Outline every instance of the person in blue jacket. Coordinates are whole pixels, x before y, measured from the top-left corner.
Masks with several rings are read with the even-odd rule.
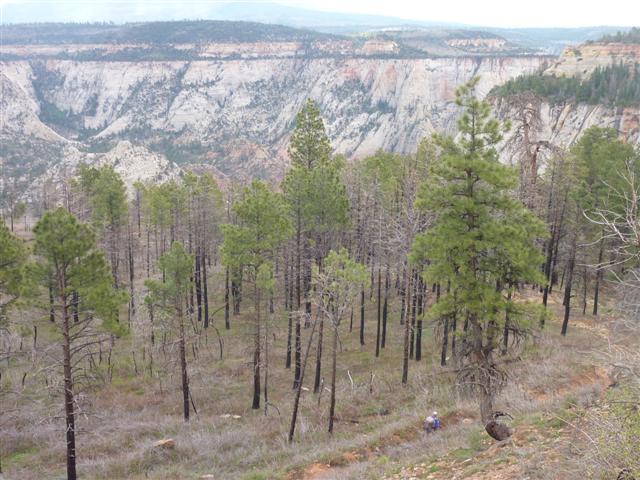
[[[427,433],[435,431],[441,428],[441,422],[436,411],[434,411],[431,415],[427,417],[424,423],[424,428]]]

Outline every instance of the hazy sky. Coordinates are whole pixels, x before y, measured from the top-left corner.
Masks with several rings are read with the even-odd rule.
[[[292,0],[279,3],[301,6],[318,10],[376,14],[421,20],[450,22],[492,26],[597,26],[604,25],[627,26],[640,26],[640,0],[478,0],[327,0],[308,0],[300,1]]]
[[[323,11],[382,15],[417,20],[460,23],[485,26],[552,27],[599,26],[603,25],[624,26],[640,25],[640,0],[532,0],[526,1],[506,0],[290,0],[274,1],[279,4]],[[62,19],[73,21],[121,20],[128,10],[137,16],[146,15],[152,20],[160,18],[160,12],[169,10],[179,12],[180,18],[203,18],[197,12],[208,11],[206,7],[228,3],[242,4],[242,1],[211,0],[4,0],[0,0],[0,8],[5,14],[5,21],[11,21],[16,11],[20,10],[20,19],[32,12],[35,21],[58,21]]]

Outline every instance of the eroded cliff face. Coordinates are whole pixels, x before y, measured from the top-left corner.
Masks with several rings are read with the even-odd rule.
[[[22,184],[47,175],[57,175],[79,162],[119,164],[127,182],[172,177],[184,167],[211,170],[216,176],[243,179],[254,177],[281,178],[288,167],[287,145],[297,113],[309,96],[318,102],[335,151],[351,158],[360,158],[382,149],[403,153],[414,152],[420,140],[434,132],[455,134],[458,111],[454,103],[455,89],[476,75],[480,76],[479,94],[485,95],[491,88],[517,76],[546,68],[546,74],[586,76],[598,66],[638,60],[640,51],[637,45],[615,44],[590,44],[567,49],[559,59],[539,56],[472,55],[441,58],[392,58],[384,56],[398,47],[395,42],[379,40],[358,44],[342,41],[317,42],[311,46],[320,57],[304,54],[305,45],[299,42],[187,45],[172,46],[200,52],[196,59],[175,61],[75,61],[49,57],[62,49],[69,54],[88,46],[59,45],[7,46],[26,56],[32,48],[36,59],[0,62],[0,141],[0,164],[4,178],[18,178]],[[600,105],[551,105],[535,98],[527,104],[509,98],[493,101],[499,116],[513,120],[514,128],[506,138],[501,153],[504,162],[516,162],[522,150],[522,124],[531,121],[527,141],[541,145],[542,158],[571,145],[591,124],[616,128],[627,141],[639,144],[639,108],[615,109]],[[494,39],[464,39],[484,45]],[[128,45],[112,45],[107,48],[125,51]]]
[[[508,163],[516,163],[525,156],[536,150],[538,167],[544,169],[546,161],[553,155],[560,151],[565,151],[575,143],[586,129],[593,126],[612,128],[619,132],[620,138],[640,149],[640,105],[629,107],[613,107],[601,104],[595,105],[572,102],[553,104],[526,93],[524,95],[491,100],[499,117],[512,120],[513,128],[506,136],[501,148],[501,158]],[[640,61],[640,44],[609,43],[605,44],[590,43],[574,47],[568,47],[558,59],[550,64],[544,71],[544,75],[567,76],[586,78],[598,67],[603,67],[614,64],[632,65]]]
[[[337,58],[285,58],[144,62],[41,60],[1,63],[2,105],[5,114],[0,125],[2,138],[12,144],[36,143],[46,150],[47,144],[72,145],[78,152],[97,149],[111,149],[118,141],[125,140],[168,157],[171,163],[210,166],[230,176],[240,178],[254,176],[281,177],[288,163],[286,149],[296,114],[309,96],[318,102],[335,150],[351,158],[369,155],[380,148],[400,152],[413,152],[422,138],[436,131],[454,133],[457,112],[453,101],[456,87],[478,74],[481,78],[480,93],[485,94],[494,86],[518,75],[536,70],[546,58],[533,56],[512,57],[489,56],[429,59]],[[50,164],[60,163],[65,148],[51,153]],[[29,151],[19,147],[23,155]]]
[[[544,73],[560,76],[572,76],[583,78],[589,75],[598,67],[614,64],[621,64],[630,65],[640,61],[640,44],[626,43],[588,43],[575,47],[566,47],[562,54]]]
[[[640,108],[613,108],[602,105],[569,104],[552,105],[546,102],[536,101],[521,103],[507,98],[494,101],[494,106],[500,118],[512,120],[512,128],[501,144],[500,153],[502,160],[506,163],[515,165],[531,156],[535,152],[538,171],[543,171],[548,161],[552,156],[568,150],[580,137],[585,130],[593,126],[616,129],[619,133],[621,138],[640,149]]]

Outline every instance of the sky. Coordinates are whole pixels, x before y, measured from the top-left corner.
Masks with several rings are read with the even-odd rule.
[[[347,13],[379,15],[415,20],[458,23],[472,25],[502,27],[543,27],[628,26],[640,25],[640,0],[539,0],[527,1],[503,0],[269,0],[283,5],[321,11]],[[211,0],[0,0],[0,14],[4,21],[22,21],[26,18],[41,21],[126,21],[127,12],[153,20],[160,19],[161,15],[172,15],[174,19],[203,18],[201,12],[210,12],[212,8],[230,3],[247,5],[241,1]]]
[[[612,25],[613,26],[640,26],[640,0],[524,0],[367,0],[363,1],[351,0],[307,0],[305,1],[283,1],[279,3],[301,6],[317,10],[358,13],[368,13],[420,20],[450,22],[501,27],[552,27],[563,26],[567,27]]]

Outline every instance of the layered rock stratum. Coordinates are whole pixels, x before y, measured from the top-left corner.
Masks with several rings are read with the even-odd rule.
[[[580,74],[578,69],[630,58],[622,47],[612,56],[612,46],[580,48],[581,62],[575,58],[576,49],[567,49],[561,58],[511,51],[501,38],[446,38],[446,45],[473,49],[453,55],[436,57],[393,40],[385,37],[356,42],[334,37],[305,41],[183,43],[162,46],[164,58],[180,51],[179,60],[152,59],[158,47],[150,44],[3,44],[0,66],[0,137],[3,145],[0,155],[3,177],[27,184],[54,172],[60,173],[82,161],[90,163],[109,162],[120,165],[126,181],[167,179],[186,168],[210,169],[218,176],[240,179],[254,177],[280,178],[288,166],[287,146],[296,115],[308,97],[318,102],[335,151],[350,158],[360,158],[382,149],[403,153],[413,152],[422,138],[436,132],[455,134],[457,111],[454,101],[455,88],[479,74],[481,95],[512,78],[546,68],[549,73]],[[638,143],[638,109],[616,109],[600,106],[538,104],[540,123],[535,134],[559,147],[569,146],[588,125],[613,126],[632,142]],[[502,116],[511,116],[517,108],[505,99],[495,102]],[[508,159],[514,155],[507,147],[502,155]],[[123,60],[129,53],[134,60]]]

